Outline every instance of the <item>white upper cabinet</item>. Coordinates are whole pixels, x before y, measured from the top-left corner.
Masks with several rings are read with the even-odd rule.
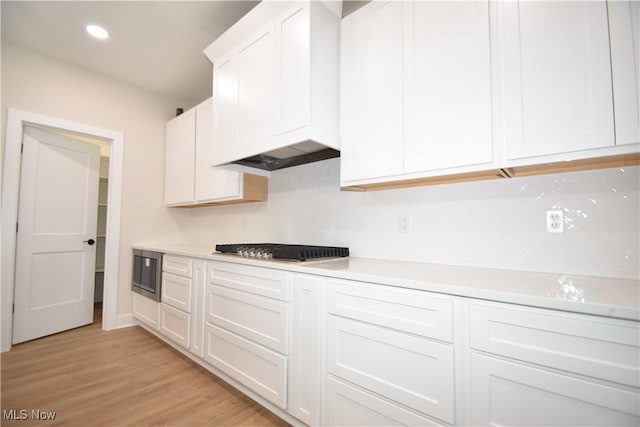
[[[342,24],[341,116],[341,186],[359,189],[378,189],[429,183],[515,176],[600,167],[612,167],[638,164],[640,145],[640,40],[640,4],[636,1],[595,1],[402,1],[370,2],[346,17]]]
[[[215,132],[213,141],[212,164],[220,165],[264,153],[283,158],[328,147],[338,149],[338,97],[340,1],[263,1],[209,46],[204,52],[214,65],[214,127],[220,131]]]
[[[197,202],[202,202],[237,198],[242,193],[243,178],[242,174],[234,171],[230,171],[219,168],[212,167],[210,164],[212,145],[213,129],[212,125],[213,111],[212,99],[209,99],[196,107],[197,116],[195,138],[196,149],[195,166],[195,195],[194,200]]]
[[[504,73],[506,144],[506,159],[513,159],[614,146],[614,122],[607,14],[607,4],[603,1],[571,1],[537,2],[523,1],[519,2],[502,2],[503,14],[502,26],[504,38]]]
[[[490,163],[493,159],[491,117],[491,82],[489,8],[487,1],[465,2],[418,2],[406,4],[405,34],[406,46],[405,85],[405,136],[404,141],[405,173],[417,172],[483,163]]]
[[[195,126],[196,120],[196,110],[190,110],[169,121],[166,126],[165,176],[165,204],[172,205],[193,201],[194,193]]]
[[[165,203],[169,206],[195,206],[199,205],[262,201],[267,200],[267,178],[213,167],[210,164],[212,146],[211,142],[214,131],[212,124],[213,114],[212,98],[202,103],[171,120],[167,124],[165,187]]]
[[[342,30],[342,41],[341,129],[343,141],[341,155],[341,180],[348,181],[402,174],[403,170],[403,37],[403,2],[396,1],[367,5],[344,20]]]
[[[608,3],[613,83],[615,118],[616,144],[620,145],[640,142],[640,6],[640,1],[612,1]]]
[[[342,182],[347,185],[364,180],[376,181],[415,178],[451,173],[453,168],[484,164],[487,169],[494,159],[491,128],[491,66],[489,16],[488,2],[393,2],[367,4],[343,20],[342,35]]]

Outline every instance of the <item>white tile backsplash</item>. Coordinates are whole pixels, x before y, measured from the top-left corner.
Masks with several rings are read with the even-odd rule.
[[[352,256],[557,273],[627,278],[640,278],[640,234],[639,167],[608,169],[520,178],[361,193],[339,190],[339,158],[273,172],[269,182],[269,202],[255,204],[194,209],[176,219],[185,223],[179,225],[192,244],[206,244],[244,242],[273,242],[349,246]],[[548,234],[545,228],[546,209],[563,209],[565,221],[565,234]],[[412,233],[399,233],[400,214],[412,214]]]

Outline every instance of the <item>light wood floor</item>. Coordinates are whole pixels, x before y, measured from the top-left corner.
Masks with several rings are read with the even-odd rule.
[[[21,425],[116,426],[287,426],[284,421],[177,352],[138,326],[112,331],[103,331],[98,323],[14,346],[10,352],[1,353],[1,426]],[[26,410],[30,419],[33,410],[56,412],[55,421],[8,420],[7,410]]]

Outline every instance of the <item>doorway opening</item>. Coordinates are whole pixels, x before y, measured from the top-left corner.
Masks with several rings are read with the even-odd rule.
[[[98,128],[79,123],[9,108],[7,118],[2,187],[2,257],[1,314],[1,351],[9,351],[12,345],[13,311],[16,251],[18,207],[20,186],[21,148],[25,126],[45,128],[55,132],[72,134],[77,137],[91,138],[106,142],[109,146],[108,192],[106,196],[104,229],[104,286],[102,306],[102,329],[109,330],[128,325],[119,325],[117,315],[120,226],[120,221],[124,143],[124,135],[120,132]]]

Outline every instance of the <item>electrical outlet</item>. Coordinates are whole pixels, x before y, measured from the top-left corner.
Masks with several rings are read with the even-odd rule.
[[[546,210],[546,229],[548,233],[564,233],[564,225],[563,210]]]
[[[401,214],[399,217],[399,232],[402,233],[409,233],[411,232],[412,224],[412,218],[410,214]]]

